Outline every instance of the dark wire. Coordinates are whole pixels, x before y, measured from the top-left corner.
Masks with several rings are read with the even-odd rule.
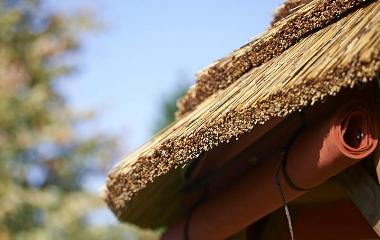
[[[288,158],[289,152],[296,139],[305,128],[306,126],[306,121],[305,116],[303,112],[301,112],[301,126],[293,133],[292,137],[286,145],[283,154],[283,158],[276,172],[276,176],[275,180],[276,184],[276,187],[280,195],[281,199],[285,212],[288,224],[290,235],[292,240],[294,240],[294,232],[291,218],[290,213],[288,206],[286,202],[286,198],[281,185],[280,176],[281,168],[286,182],[289,186],[296,190],[300,191],[304,191],[309,190],[298,186],[295,184],[287,173],[286,169],[286,165]]]
[[[310,188],[305,188],[301,187],[294,183],[294,182],[288,174],[287,171],[287,163],[289,155],[290,150],[293,145],[295,141],[304,130],[305,130],[306,126],[306,120],[305,116],[303,112],[300,112],[301,120],[301,126],[293,133],[292,137],[289,141],[285,146],[283,153],[282,168],[282,172],[284,176],[286,183],[292,188],[298,191],[307,191],[312,189]]]
[[[301,126],[294,132],[292,137],[288,143],[285,147],[283,154],[283,158],[276,172],[276,176],[275,180],[277,189],[280,194],[281,200],[284,207],[285,212],[288,224],[290,235],[292,240],[294,240],[294,232],[289,209],[286,200],[285,195],[282,188],[280,180],[280,175],[281,167],[285,180],[289,186],[296,190],[301,191],[306,191],[311,189],[299,187],[295,184],[287,173],[286,169],[286,165],[288,158],[289,152],[296,139],[305,128],[306,126],[306,121],[305,116],[303,112],[301,112]],[[203,198],[200,198],[191,208],[187,216],[185,221],[184,232],[184,240],[190,240],[189,231],[189,227],[192,215],[197,206],[202,202]]]
[[[294,240],[294,233],[291,218],[290,214],[286,201],[281,185],[279,178],[279,175],[280,169],[282,166],[282,164],[280,164],[278,169],[276,173],[276,185],[277,189],[280,194],[281,199],[285,212],[288,224],[290,234],[291,238],[291,240]]]
[[[189,209],[189,213],[186,218],[185,220],[184,231],[184,240],[190,240],[189,231],[190,224],[191,218],[193,214],[193,213],[198,206],[204,201],[205,196],[204,195],[196,202],[195,202],[193,206]],[[205,189],[204,190],[205,192]]]

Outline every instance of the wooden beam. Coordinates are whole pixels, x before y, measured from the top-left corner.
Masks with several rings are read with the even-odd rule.
[[[380,154],[379,147],[377,153],[375,156],[374,161],[374,165],[376,170],[377,180],[379,185],[380,183]]]
[[[377,234],[380,238],[380,188],[378,183],[374,180],[363,166],[357,163],[356,165],[346,170],[341,173],[336,177],[338,181],[342,186],[345,191],[347,192],[351,199],[361,212]]]
[[[375,110],[377,118],[378,124],[380,124],[380,83],[380,78],[377,78],[377,86],[375,86],[374,96],[375,106],[376,109]],[[375,152],[374,157],[374,164],[377,176],[378,184],[380,184],[380,146],[378,146]],[[379,135],[378,137],[380,137]]]

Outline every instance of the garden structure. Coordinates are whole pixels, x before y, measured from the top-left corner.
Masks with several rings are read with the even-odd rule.
[[[272,26],[260,36],[199,72],[196,83],[178,102],[177,120],[117,165],[109,174],[104,194],[105,202],[120,220],[151,229],[165,228],[161,239],[377,239],[380,235],[380,170],[378,141],[379,137],[380,91],[379,87],[380,57],[380,1],[360,0],[290,0],[279,8]]]

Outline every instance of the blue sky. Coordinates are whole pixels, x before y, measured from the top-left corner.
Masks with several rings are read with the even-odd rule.
[[[74,109],[96,109],[99,113],[99,117],[89,129],[106,131],[121,136],[124,144],[122,151],[126,154],[148,139],[151,135],[153,122],[160,113],[159,108],[162,98],[174,91],[182,84],[194,84],[196,72],[212,62],[224,56],[267,29],[274,10],[281,2],[280,0],[263,1],[247,0],[202,0],[185,1],[163,0],[159,1],[127,0],[102,1],[98,0],[68,0],[64,1],[48,0],[47,5],[51,8],[72,11],[83,7],[92,9],[98,17],[106,26],[105,30],[83,37],[83,49],[80,55],[80,71],[63,84],[63,90]]]

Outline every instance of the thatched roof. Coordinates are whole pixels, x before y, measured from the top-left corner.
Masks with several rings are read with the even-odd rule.
[[[354,1],[342,0],[335,0],[313,1],[306,5],[301,4],[307,0],[292,0],[281,6],[277,12],[274,20],[287,16],[296,5],[300,3],[300,9],[286,19],[282,21],[273,29],[238,49],[226,57],[215,62],[205,69],[200,71],[197,75],[197,82],[177,103],[178,108],[177,117],[178,118],[192,111],[203,101],[211,95],[219,90],[224,89],[252,69],[259,66],[280,55],[287,49],[297,43],[300,39],[304,38],[334,21],[340,18],[354,8],[366,1],[352,0]]]
[[[373,80],[380,74],[380,1],[358,0],[315,0],[307,4],[277,23],[269,30],[251,42],[218,61],[199,74],[197,83],[181,101],[181,118],[125,159],[109,173],[105,195],[105,200],[120,220],[132,222],[145,227],[157,227],[167,224],[179,208],[176,194],[167,195],[168,191],[179,193],[181,189],[181,168],[202,154],[226,142],[231,141],[248,132],[254,133],[255,128],[275,117],[285,117],[294,112],[302,109],[337,93],[343,89]]]
[[[313,0],[287,0],[280,6],[276,9],[273,20],[271,24],[272,27],[276,22],[277,22],[282,19],[295,12],[299,9],[303,7],[305,5],[311,2]]]

